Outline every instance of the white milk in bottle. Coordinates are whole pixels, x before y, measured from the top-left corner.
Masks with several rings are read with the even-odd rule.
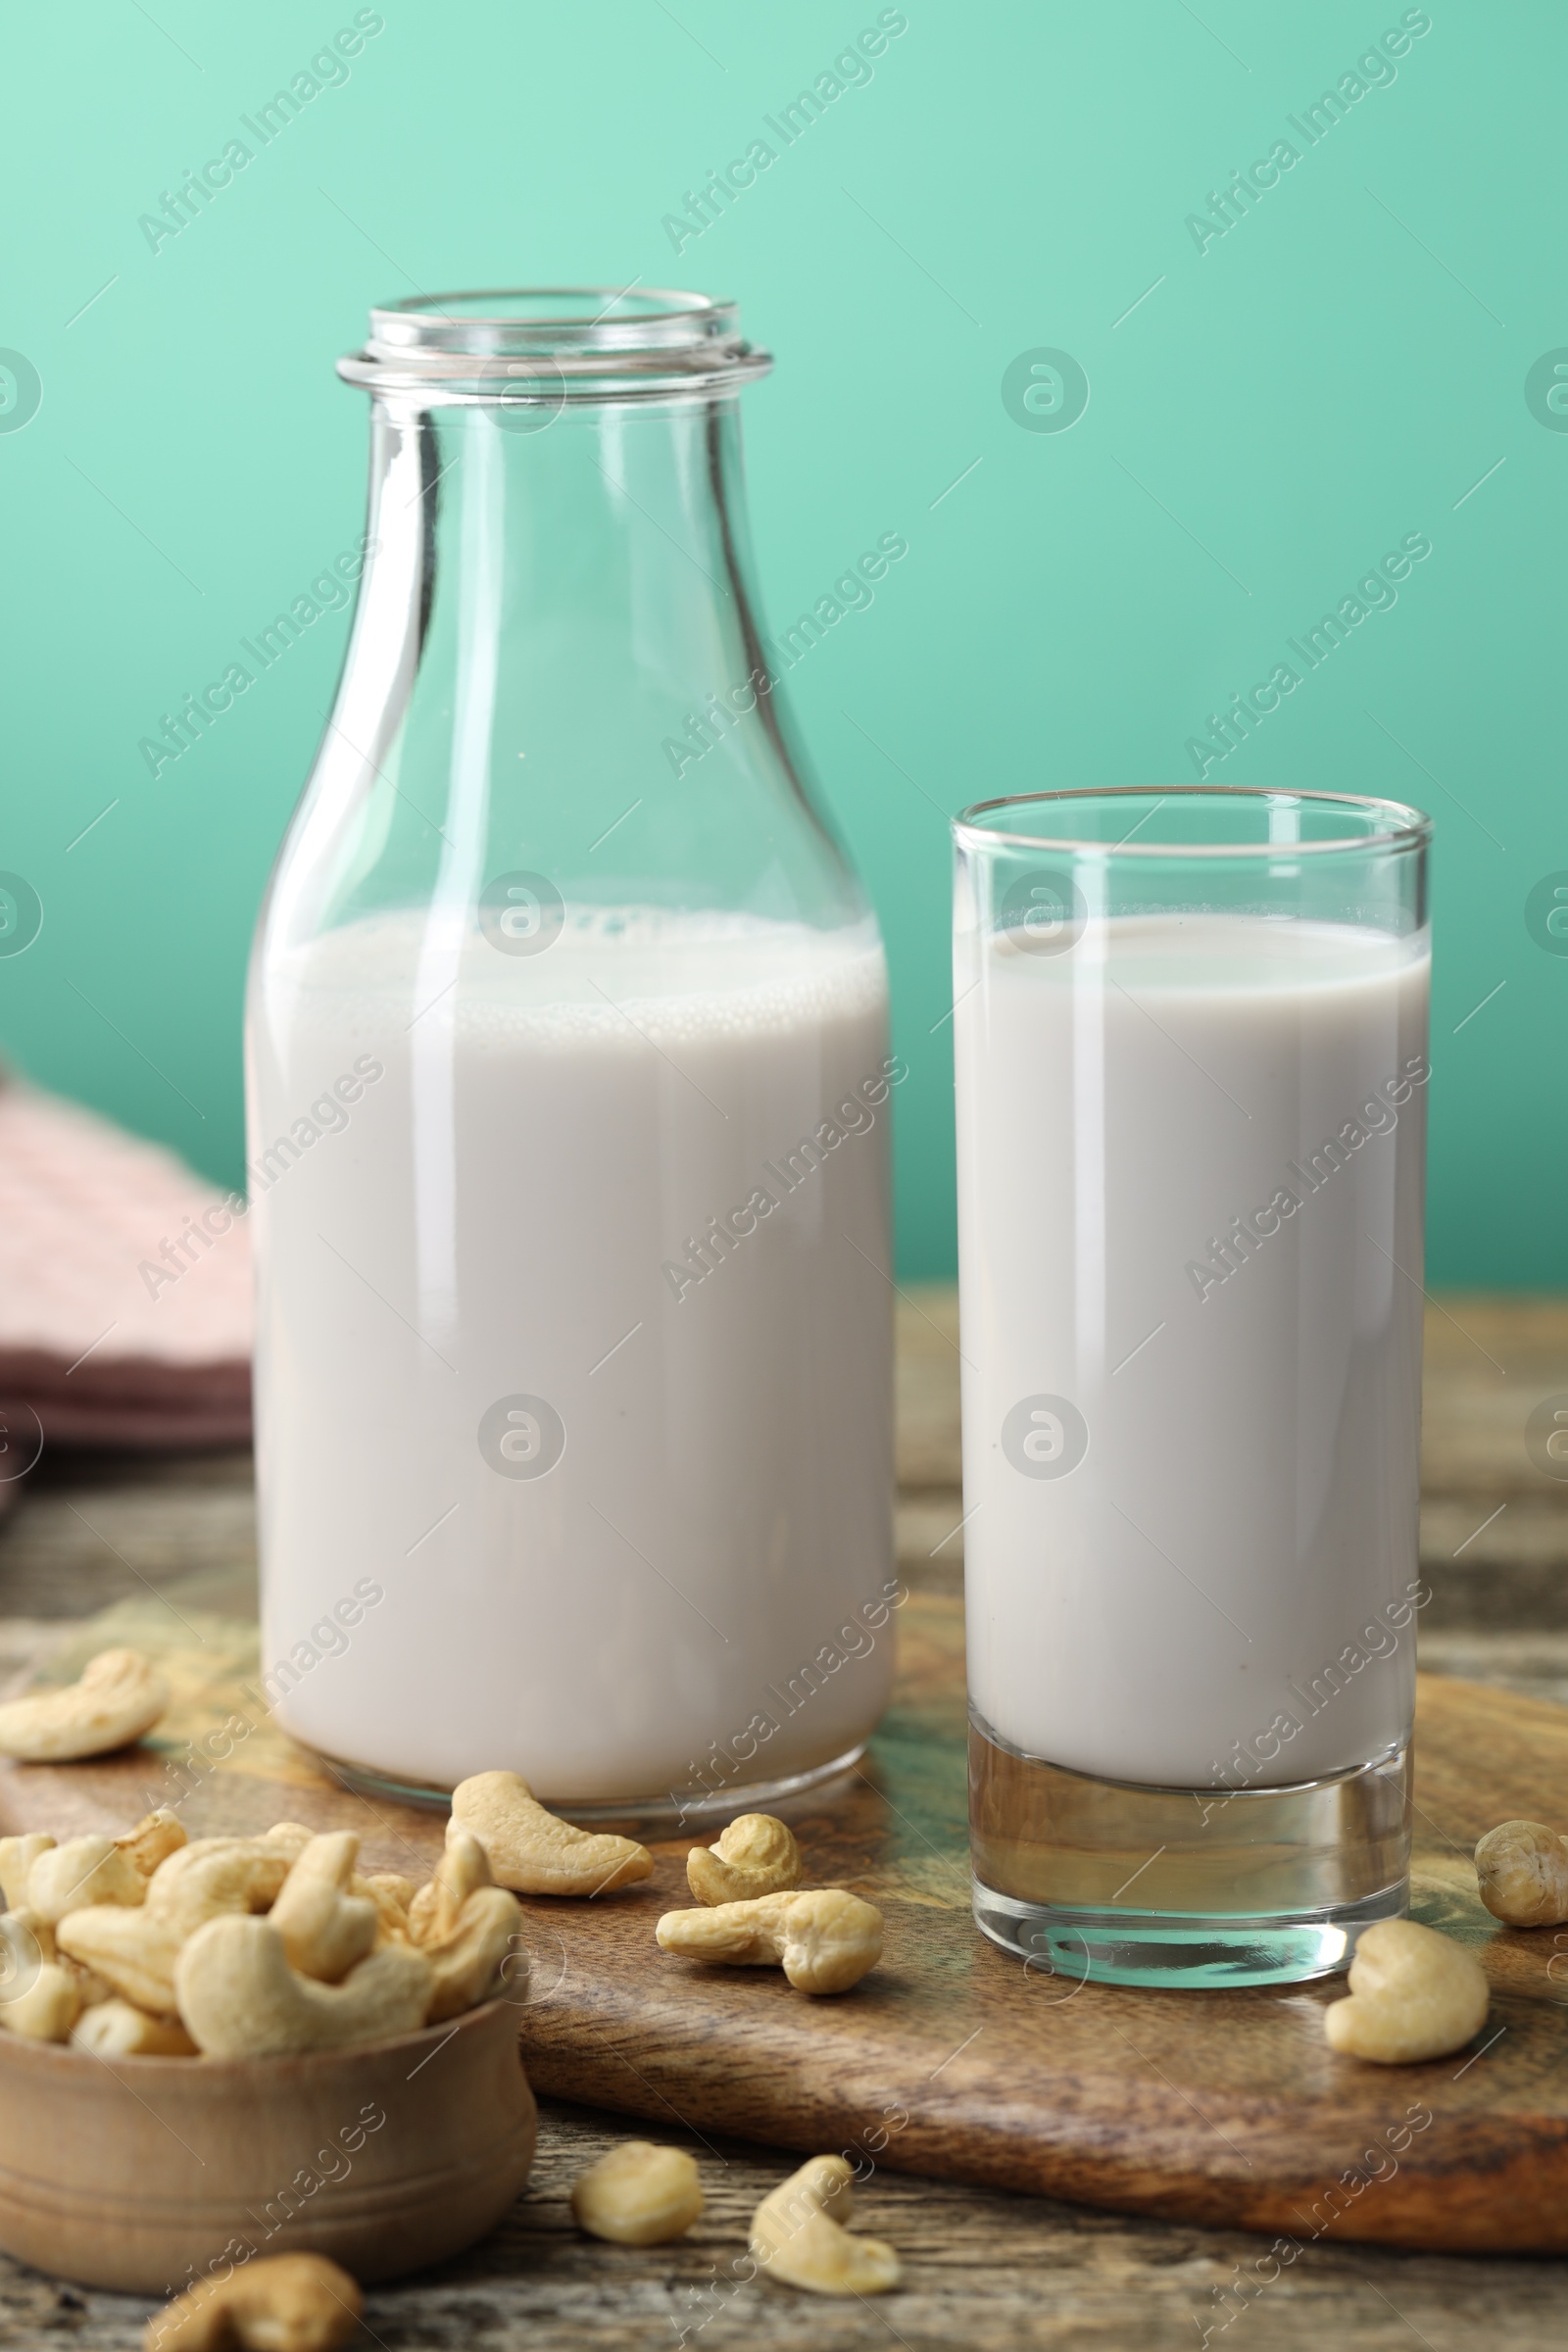
[[[874,933],[634,908],[568,911],[559,939],[536,958],[501,956],[478,930],[395,912],[344,924],[273,966],[253,1040],[253,1158],[261,1278],[258,1376],[266,1545],[264,1689],[290,1733],[364,1771],[441,1788],[480,1769],[516,1769],[550,1802],[663,1797],[681,1807],[807,1771],[857,1746],[882,1708],[891,1671],[888,1126],[891,1086],[885,971]]]

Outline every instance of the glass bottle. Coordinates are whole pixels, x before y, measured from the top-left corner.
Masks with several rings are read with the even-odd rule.
[[[575,289],[437,296],[373,312],[370,340],[339,371],[372,393],[369,505],[357,610],[337,701],[270,884],[254,951],[247,1022],[249,1135],[259,1291],[257,1396],[265,1694],[282,1726],[356,1783],[434,1797],[480,1769],[517,1770],[544,1800],[584,1817],[726,1814],[820,1778],[858,1755],[885,1700],[891,1670],[891,1336],[887,1142],[892,1084],[883,952],[864,896],[812,798],[759,620],[743,512],[737,392],[771,363],[740,338],[733,307],[693,295]]]

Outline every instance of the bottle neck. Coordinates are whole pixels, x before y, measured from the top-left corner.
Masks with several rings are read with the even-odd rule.
[[[368,765],[403,805],[393,821],[399,838],[413,815],[438,836],[442,898],[461,899],[489,877],[480,868],[547,862],[558,890],[604,899],[617,868],[645,895],[688,905],[700,886],[718,904],[814,905],[823,920],[853,920],[864,906],[808,788],[754,599],[733,396],[564,404],[557,412],[377,400],[373,419],[368,564],[332,730],[343,756],[322,760],[322,800],[336,804]]]
[[[432,659],[455,661],[471,692],[483,686],[489,648],[505,644],[528,673],[531,714],[557,713],[605,733],[616,709],[639,741],[655,718],[662,730],[674,704],[696,707],[767,665],[756,613],[743,516],[739,437],[733,399],[645,404],[613,403],[535,413],[492,407],[447,407],[399,415],[378,404],[373,425],[365,618],[378,631],[402,622],[416,633],[402,660],[410,677]],[[590,661],[596,719],[578,706]]]

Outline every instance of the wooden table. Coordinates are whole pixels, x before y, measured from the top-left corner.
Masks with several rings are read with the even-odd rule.
[[[878,2173],[858,2196],[860,2225],[894,2240],[906,2260],[905,2288],[874,2303],[839,2305],[746,2281],[733,2273],[754,2205],[799,2159],[737,2143],[688,2141],[704,2166],[709,2210],[678,2245],[639,2253],[586,2241],[573,2230],[565,2198],[575,2173],[635,2126],[549,2101],[532,2187],[497,2234],[441,2273],[370,2295],[363,2342],[389,2348],[590,2347],[1174,2347],[1220,2340],[1215,2295],[1259,2242],[1244,2234],[1143,2220]],[[1435,1596],[1422,1616],[1421,1664],[1568,1703],[1568,1492],[1532,1468],[1522,1435],[1532,1406],[1568,1383],[1568,1302],[1446,1297],[1429,1312],[1422,1565]],[[84,1614],[154,1592],[174,1608],[230,1607],[255,1574],[249,1458],[229,1455],[150,1467],[103,1459],[39,1470],[0,1536],[0,1681],[37,1661]],[[1359,2352],[1425,2344],[1437,2352],[1495,2341],[1529,2352],[1561,2342],[1568,2263],[1411,2255],[1324,2240],[1224,2333],[1269,2352],[1339,2342]],[[956,1592],[962,1580],[955,1299],[950,1291],[911,1291],[900,1303],[900,1567],[914,1588]],[[59,2285],[0,2257],[0,2345],[131,2349],[149,2306]]]

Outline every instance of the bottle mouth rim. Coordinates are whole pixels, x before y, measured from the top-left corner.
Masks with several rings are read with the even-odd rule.
[[[542,388],[556,400],[636,397],[674,390],[714,390],[756,379],[771,368],[771,355],[749,345],[740,333],[737,305],[691,290],[642,287],[641,285],[489,288],[418,295],[372,308],[367,345],[337,363],[343,379],[374,390],[417,392],[464,405],[488,405],[514,394],[537,404]]]

